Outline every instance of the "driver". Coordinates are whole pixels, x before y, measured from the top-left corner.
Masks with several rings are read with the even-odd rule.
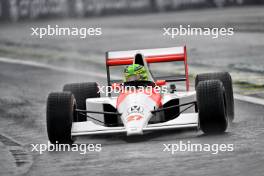
[[[146,69],[145,70],[144,66],[137,64],[133,64],[128,66],[127,66],[124,71],[124,82],[137,81],[148,81],[149,79],[148,80],[148,75]]]

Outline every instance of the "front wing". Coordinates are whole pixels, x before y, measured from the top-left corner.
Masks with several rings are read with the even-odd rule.
[[[172,120],[166,122],[146,125],[148,126],[143,129],[143,131],[168,130],[169,129],[190,128],[198,128],[198,114],[196,113],[183,113],[185,114],[181,114],[176,118]],[[107,134],[122,133],[126,133],[127,131],[125,127],[107,127],[96,124],[94,122],[90,121],[85,121],[87,122],[73,122],[71,133],[72,136],[90,135],[101,134]]]

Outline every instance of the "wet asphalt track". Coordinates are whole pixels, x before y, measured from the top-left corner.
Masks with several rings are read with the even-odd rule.
[[[228,175],[261,176],[264,172],[263,164],[264,160],[264,107],[239,101],[235,101],[236,112],[235,121],[229,128],[227,133],[220,135],[205,136],[201,132],[193,131],[169,131],[150,133],[135,139],[126,137],[123,135],[113,136],[109,135],[79,138],[76,143],[98,143],[102,144],[102,152],[92,152],[82,155],[77,152],[46,152],[41,155],[36,152],[29,152],[32,148],[29,144],[43,143],[47,143],[47,138],[45,120],[45,109],[46,99],[48,92],[61,90],[63,84],[71,82],[88,81],[96,80],[104,84],[104,80],[93,77],[89,78],[85,76],[54,71],[47,69],[15,64],[0,63],[0,121],[0,134],[5,134],[17,140],[20,144],[14,144],[9,138],[9,142],[0,136],[1,144],[1,152],[6,154],[1,156],[1,166],[0,175],[10,175],[22,173],[31,176],[46,175],[63,176],[82,175],[182,175]],[[208,152],[177,152],[173,155],[167,152],[163,152],[163,144],[170,144],[179,143],[179,141],[185,142],[198,143],[234,144],[234,152],[221,152],[215,155]],[[10,147],[15,145],[19,146],[20,151],[25,151],[20,163],[16,156],[16,152],[10,152]],[[89,68],[95,68],[91,64]]]

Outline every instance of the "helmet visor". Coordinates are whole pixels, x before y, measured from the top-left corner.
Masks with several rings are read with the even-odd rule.
[[[141,76],[139,74],[137,75],[132,75],[128,77],[127,77],[126,81],[134,81],[141,80]]]

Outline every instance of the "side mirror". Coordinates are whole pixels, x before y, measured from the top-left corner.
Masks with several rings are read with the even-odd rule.
[[[158,80],[154,83],[158,86],[162,86],[166,85],[166,80]]]

